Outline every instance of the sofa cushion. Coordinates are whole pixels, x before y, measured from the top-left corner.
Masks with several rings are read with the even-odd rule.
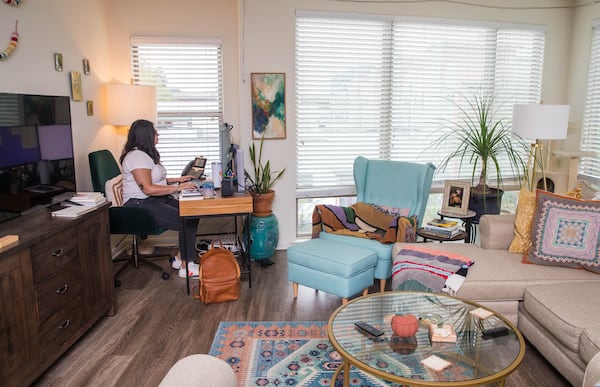
[[[580,355],[583,361],[587,363],[598,353],[600,353],[600,320],[597,325],[593,327],[585,328],[581,336],[580,343]]]
[[[581,200],[554,194],[538,190],[537,195],[536,208],[532,228],[532,246],[524,257],[524,262],[577,268],[581,268],[600,273],[600,241],[598,237],[600,233],[600,201]]]
[[[558,341],[571,351],[577,353],[579,352],[581,335],[586,328],[598,325],[598,314],[590,311],[600,311],[600,282],[594,281],[572,283],[557,283],[549,285],[527,287],[524,294],[523,307],[529,315],[548,331],[553,333]]]
[[[525,188],[520,190],[517,207],[515,214],[514,238],[509,247],[509,252],[525,254],[531,245],[531,226],[535,211],[536,205],[536,194]]]

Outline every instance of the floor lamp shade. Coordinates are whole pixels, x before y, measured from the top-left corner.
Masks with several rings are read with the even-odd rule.
[[[543,146],[540,140],[564,139],[567,137],[567,133],[569,114],[569,105],[517,104],[513,106],[512,129],[513,132],[523,138],[533,140],[527,164],[527,173],[526,177],[529,182],[529,189],[533,192],[536,186],[535,176],[537,167],[541,168],[542,179],[544,190],[548,189],[543,151]]]
[[[523,138],[533,140],[542,139],[546,140],[555,139],[566,139],[567,133],[569,114],[569,105],[518,104],[513,106],[512,131]]]
[[[128,126],[137,119],[145,119],[155,123],[157,119],[157,109],[156,88],[152,86],[148,86],[127,84],[106,84],[106,91],[107,124],[117,126]]]

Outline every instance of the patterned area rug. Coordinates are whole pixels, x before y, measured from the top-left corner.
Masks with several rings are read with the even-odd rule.
[[[237,374],[240,386],[331,386],[331,378],[342,360],[327,338],[327,322],[308,321],[306,322],[221,322],[209,353],[228,362]],[[378,379],[352,368],[350,386],[396,386]],[[342,386],[341,375],[334,386]]]

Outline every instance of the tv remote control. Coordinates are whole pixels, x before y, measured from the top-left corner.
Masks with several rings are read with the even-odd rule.
[[[507,335],[509,332],[508,328],[504,327],[497,327],[488,329],[482,331],[482,338],[485,339],[499,337]]]
[[[384,333],[383,331],[378,329],[367,323],[362,321],[357,321],[359,322],[355,322],[355,325],[363,331],[368,333],[373,336],[378,337],[383,335]]]

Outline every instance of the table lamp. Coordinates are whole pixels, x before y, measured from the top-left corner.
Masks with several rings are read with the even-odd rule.
[[[529,190],[534,191],[534,180],[536,165],[539,165],[541,170],[544,184],[544,189],[547,190],[547,185],[544,166],[543,147],[541,140],[564,139],[567,137],[567,133],[569,114],[569,105],[522,104],[516,104],[513,106],[512,129],[513,133],[517,134],[523,138],[534,141],[531,145],[531,150],[528,158],[527,167],[527,174],[530,184]]]
[[[106,94],[107,124],[115,126],[128,126],[137,119],[145,119],[155,123],[157,119],[157,105],[156,88],[152,86],[129,84],[107,84],[105,86]]]

